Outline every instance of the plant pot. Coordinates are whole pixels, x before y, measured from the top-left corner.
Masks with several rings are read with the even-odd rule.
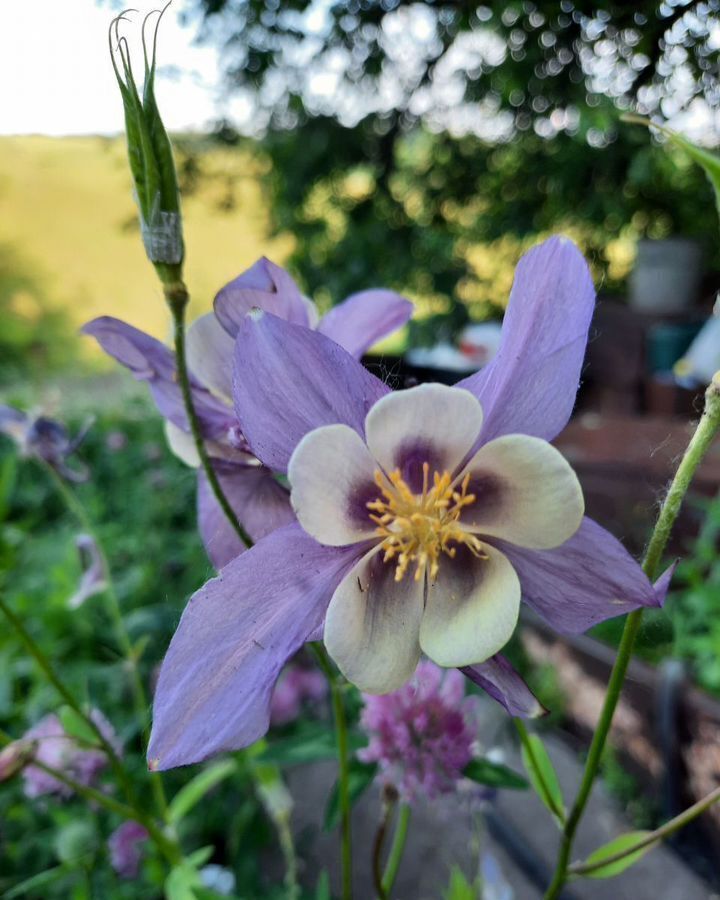
[[[697,296],[702,272],[701,248],[694,241],[678,238],[662,240],[642,240],[638,242],[636,263],[630,277],[630,306],[637,311],[653,314],[677,314],[692,308]]]

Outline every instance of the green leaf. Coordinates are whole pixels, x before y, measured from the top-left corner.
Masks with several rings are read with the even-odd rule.
[[[349,762],[348,782],[351,805],[355,803],[373,781],[377,771],[377,765],[364,763],[354,758]],[[324,830],[328,831],[337,826],[340,819],[339,794],[339,785],[336,781],[328,798],[326,806],[324,822]]]
[[[565,810],[561,787],[553,764],[541,739],[536,734],[528,735],[529,750],[524,743],[521,749],[523,762],[533,788],[541,800],[560,824],[564,821]]]
[[[176,824],[185,817],[204,796],[207,792],[236,771],[236,762],[230,759],[216,763],[203,770],[182,788],[178,792],[173,798],[169,806],[168,813],[170,822]]]
[[[480,895],[480,888],[477,882],[471,883],[461,869],[456,864],[451,869],[449,885],[443,893],[443,900],[476,900]]]
[[[86,719],[69,706],[65,705],[60,708],[58,715],[64,731],[70,736],[84,743],[97,746],[99,742],[97,733],[94,730],[88,723]]]
[[[68,876],[70,872],[66,866],[58,866],[37,874],[17,884],[12,888],[2,894],[3,900],[11,900],[31,894],[38,897],[38,890]]]
[[[165,894],[166,900],[197,900],[196,888],[203,889],[202,881],[196,868],[189,861],[184,861],[171,870],[165,882]]]
[[[214,847],[211,845],[207,845],[189,854],[186,859],[189,864],[198,869],[200,868],[208,862],[214,853]]]
[[[318,879],[315,891],[315,896],[314,900],[332,900],[330,888],[329,876],[327,871],[323,869]]]
[[[630,848],[652,833],[648,831],[635,831],[621,835],[594,851],[585,861],[582,865],[589,865],[598,863]],[[587,878],[608,878],[620,874],[642,858],[656,844],[650,844],[629,855],[590,872],[583,873]]]
[[[480,784],[498,788],[521,789],[527,789],[530,785],[525,778],[511,769],[501,764],[492,762],[487,759],[473,759],[466,767],[463,772],[464,776]]]
[[[681,148],[689,155],[691,159],[703,169],[714,191],[717,210],[720,217],[720,156],[702,148],[698,147],[682,136],[668,129],[662,129],[667,134],[672,143]]]

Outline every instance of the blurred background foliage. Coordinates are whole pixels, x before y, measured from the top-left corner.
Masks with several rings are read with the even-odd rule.
[[[621,113],[630,109],[667,118],[691,111],[710,122],[720,102],[717,62],[720,22],[718,1],[619,3],[530,2],[473,4],[460,2],[400,3],[395,0],[348,0],[332,3],[309,0],[191,0],[187,15],[200,21],[202,39],[222,47],[228,90],[245,99],[249,111],[245,131],[263,137],[261,149],[268,159],[266,182],[274,226],[296,237],[289,263],[309,291],[327,304],[372,281],[403,289],[421,302],[421,312],[459,316],[454,304],[462,303],[474,319],[498,314],[506,299],[513,265],[526,246],[551,230],[566,230],[584,247],[605,290],[618,292],[632,267],[636,239],[681,234],[701,241],[710,268],[719,268],[714,217],[703,176],[678,155],[660,153],[646,133],[619,122]],[[243,139],[226,123],[219,123],[215,136],[220,143],[241,144]],[[710,124],[706,138],[718,140]]]

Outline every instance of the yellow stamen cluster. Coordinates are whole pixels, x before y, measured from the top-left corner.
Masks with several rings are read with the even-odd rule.
[[[413,494],[397,469],[388,478],[379,470],[375,472],[375,481],[384,497],[366,504],[372,512],[369,518],[377,524],[377,535],[381,538],[385,562],[397,559],[395,581],[401,582],[411,563],[415,563],[415,580],[422,579],[427,565],[431,580],[438,575],[440,558],[443,553],[452,559],[456,553],[455,544],[465,544],[476,557],[487,557],[478,538],[464,530],[459,521],[463,509],[475,502],[475,495],[468,493],[470,474],[466,475],[460,485],[455,484],[449,472],[434,473],[432,486],[429,485],[429,463],[423,463],[423,494]]]

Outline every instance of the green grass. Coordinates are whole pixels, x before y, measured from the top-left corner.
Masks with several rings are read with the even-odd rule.
[[[162,339],[169,333],[169,321],[155,275],[144,255],[139,235],[123,140],[94,137],[49,138],[51,137],[0,137],[0,243],[11,245],[52,307],[66,310],[74,326],[102,313],[116,315]],[[186,278],[193,297],[192,315],[208,310],[217,289],[264,254],[282,263],[291,249],[290,237],[268,238],[269,221],[259,182],[259,163],[245,150],[211,151],[199,161],[203,172],[210,175],[184,204],[187,253]],[[32,291],[24,290],[13,301],[14,309],[42,324],[42,308]],[[228,204],[228,184],[232,182],[235,203]],[[82,341],[88,355],[95,353],[90,341]]]

